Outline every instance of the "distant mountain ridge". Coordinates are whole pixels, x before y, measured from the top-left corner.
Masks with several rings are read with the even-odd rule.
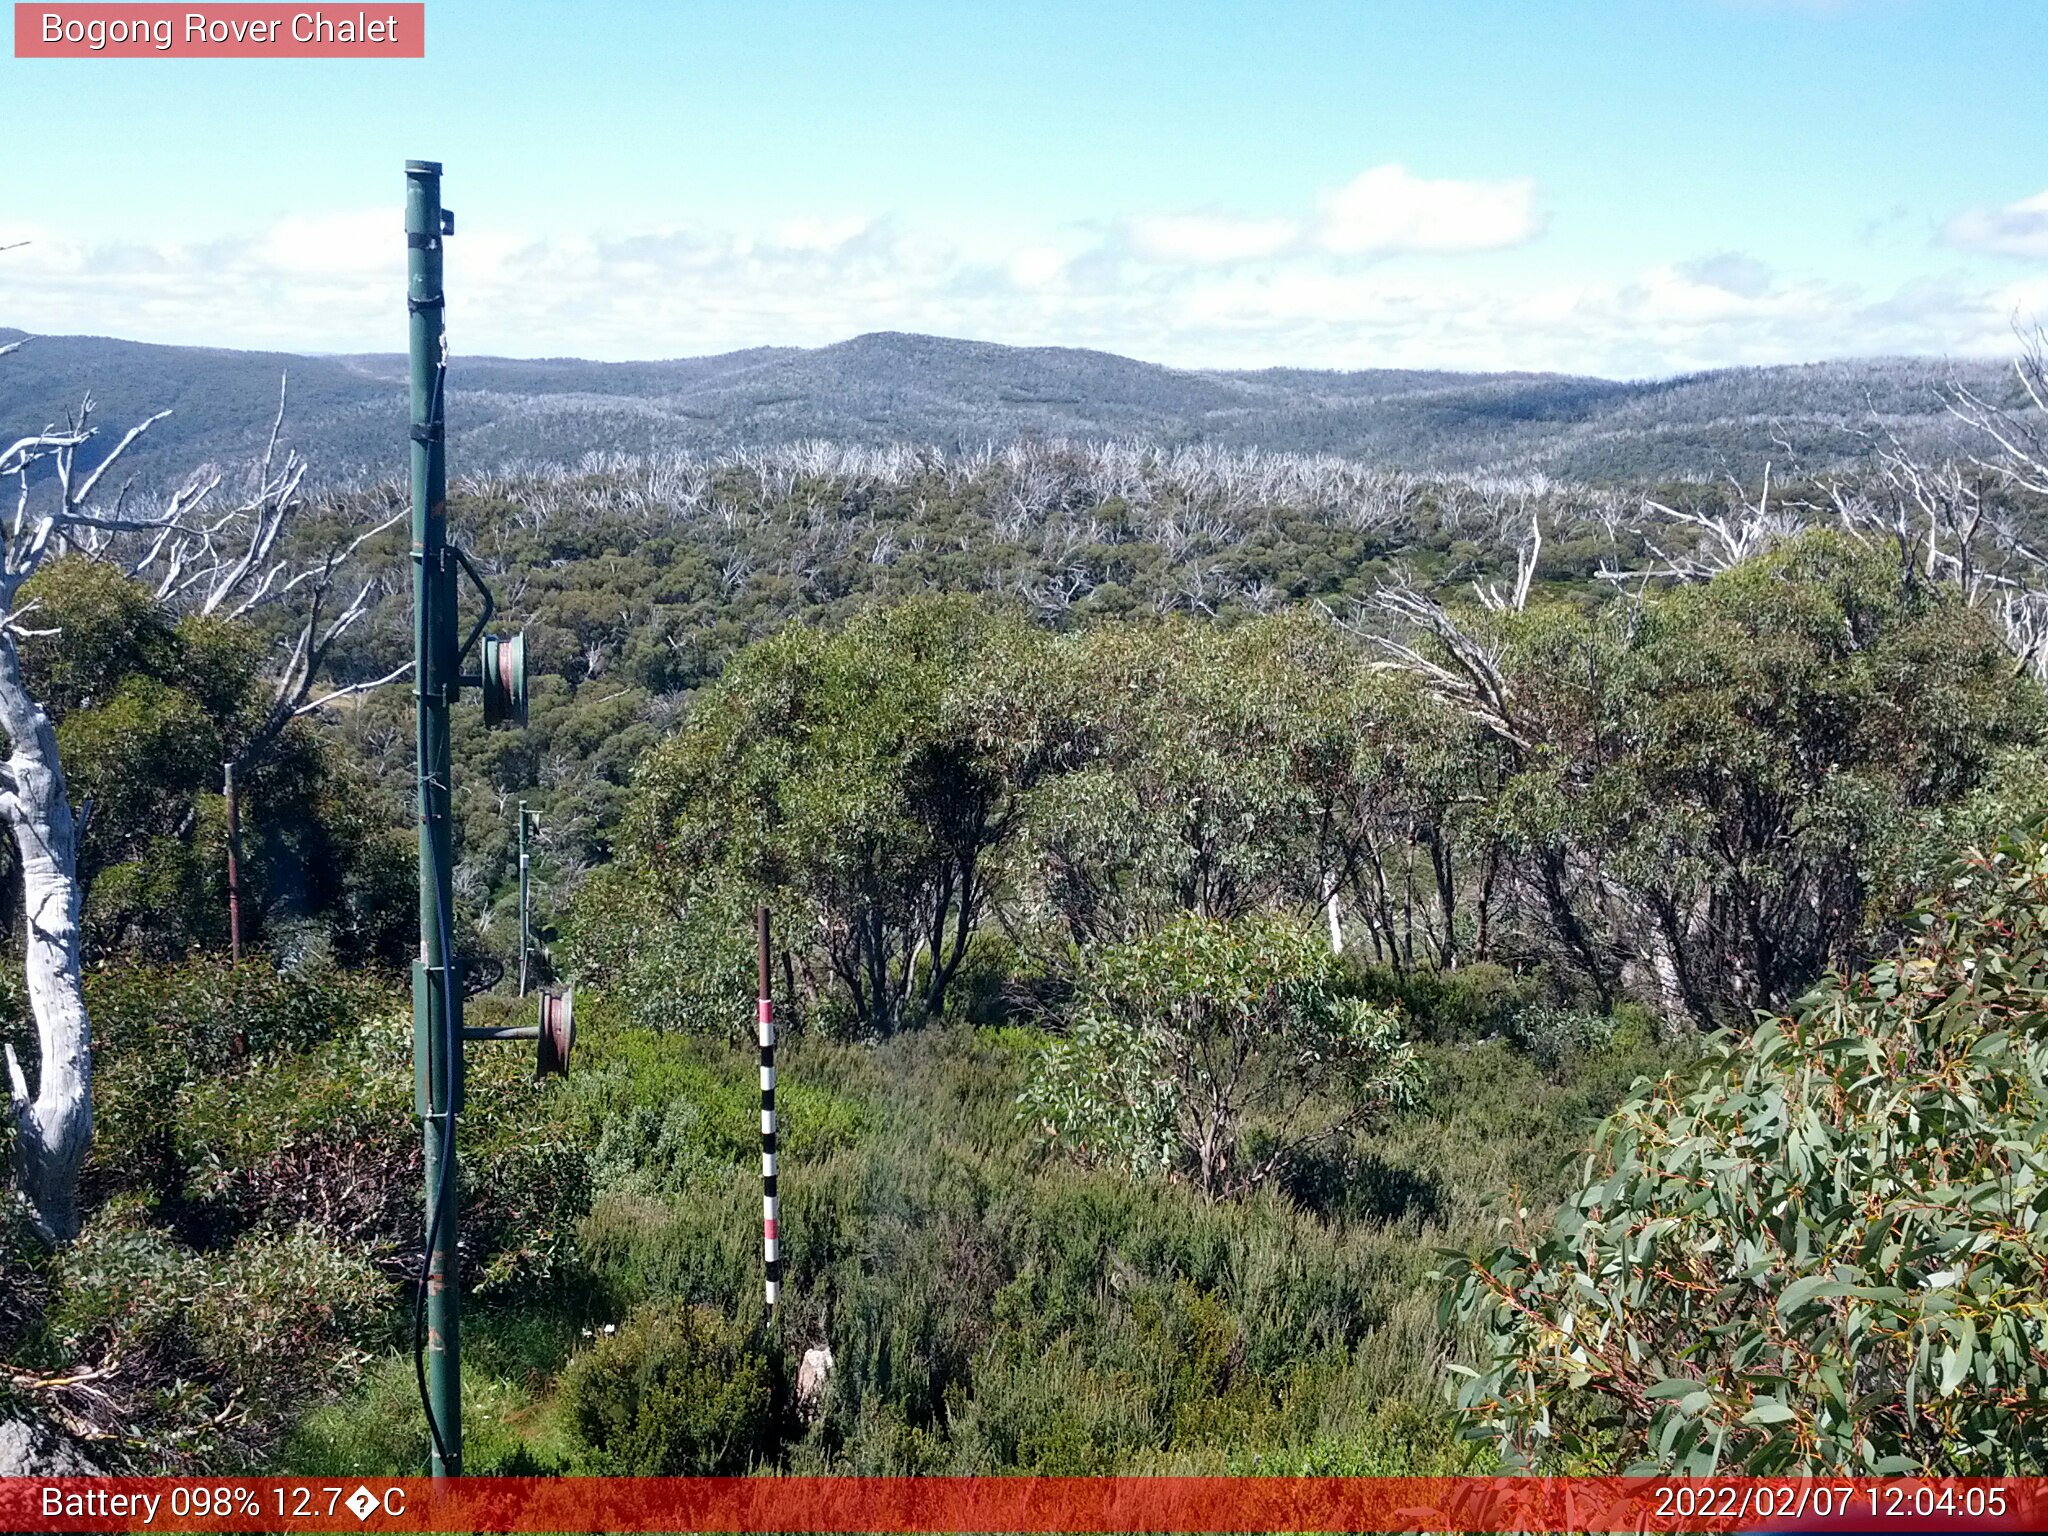
[[[1562,374],[1425,371],[1184,370],[1078,348],[1020,347],[902,333],[872,333],[817,349],[770,347],[655,363],[458,356],[451,362],[450,464],[459,471],[523,461],[577,462],[591,452],[709,451],[811,438],[871,443],[912,441],[955,449],[1035,437],[1116,438],[1337,454],[1406,470],[1540,471],[1561,479],[1632,480],[1754,471],[1767,457],[1824,466],[1857,458],[1874,419],[1924,451],[1939,452],[1948,428],[1936,391],[1950,377],[2001,390],[2001,364],[1889,358],[1722,370],[1636,383]],[[258,448],[275,409],[280,374],[290,374],[289,438],[314,461],[316,479],[379,477],[403,464],[406,366],[402,355],[312,356],[156,345],[104,338],[37,336],[0,364],[0,433],[26,432],[60,417],[90,390],[108,430],[169,407],[137,463],[141,473],[179,473],[199,460],[231,461]],[[25,336],[0,327],[0,346]]]

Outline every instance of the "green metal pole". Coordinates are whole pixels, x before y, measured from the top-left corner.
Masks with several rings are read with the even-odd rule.
[[[432,1472],[436,1478],[461,1474],[458,1199],[454,1127],[461,1096],[460,988],[452,984],[452,886],[450,706],[458,692],[455,567],[446,545],[445,388],[441,167],[436,163],[410,160],[405,168],[410,337],[411,479],[418,740],[421,961],[415,976],[416,1107],[423,1117],[427,1227],[431,1237],[425,1297],[425,1366]]]
[[[528,816],[526,801],[520,800],[518,811],[518,893],[520,926],[519,973],[519,996],[523,998],[527,994],[530,939],[529,894],[529,856],[527,844]]]

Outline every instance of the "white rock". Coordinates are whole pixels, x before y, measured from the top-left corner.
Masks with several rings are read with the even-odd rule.
[[[99,1475],[100,1469],[84,1457],[70,1441],[44,1425],[16,1419],[0,1419],[0,1477],[50,1477]]]
[[[802,1358],[796,1382],[796,1402],[800,1415],[807,1420],[815,1420],[822,1411],[834,1367],[834,1358],[828,1346],[820,1345],[806,1350]]]

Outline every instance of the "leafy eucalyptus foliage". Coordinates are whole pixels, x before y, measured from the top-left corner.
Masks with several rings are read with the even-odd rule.
[[[982,695],[982,670],[1029,634],[996,610],[965,599],[920,599],[864,615],[833,636],[796,625],[744,653],[700,701],[680,731],[650,755],[638,782],[626,875],[605,883],[581,920],[581,955],[621,977],[673,976],[685,955],[728,975],[747,947],[748,929],[733,920],[755,898],[781,910],[789,970],[802,975],[807,997],[829,996],[857,1031],[879,1035],[940,1010],[990,896],[995,852],[1015,820],[1015,785],[999,775],[976,741],[969,702]],[[621,947],[613,934],[648,934],[655,942]]]
[[[1320,939],[1286,924],[1254,919],[1230,923],[1190,915],[1147,937],[1090,951],[1069,1035],[1048,1040],[1022,1104],[1053,1136],[1091,1159],[1184,1176],[1210,1198],[1240,1196],[1288,1170],[1290,1161],[1378,1113],[1412,1103],[1421,1077],[1396,1012],[1344,993],[1344,970]]]
[[[972,597],[922,598],[860,614],[836,632],[796,625],[745,650],[647,761],[627,819],[624,860],[594,877],[577,910],[575,963],[589,980],[626,978],[646,1024],[707,1021],[746,987],[748,907],[768,898],[783,916],[786,994],[876,1034],[938,1012],[977,932],[1054,971],[1073,947],[1132,942],[1191,913],[1216,920],[1322,913],[1330,941],[1407,973],[1497,961],[1601,1012],[1634,997],[1675,1023],[1735,1024],[1871,951],[1975,802],[2025,780],[2024,753],[2042,737],[2043,701],[1980,611],[1868,548],[1815,532],[1698,585],[1592,606],[1551,599],[1521,611],[1439,616],[1441,631],[1405,647],[1303,611],[1223,623],[1124,620],[1056,634]]]
[[[1916,935],[1892,957],[1850,978],[1835,978],[1746,1038],[1726,1037],[1693,1087],[1670,1077],[1639,1092],[1601,1126],[1579,1195],[1566,1201],[1548,1233],[1516,1226],[1512,1240],[1481,1257],[1450,1256],[1446,1315],[1486,1335],[1478,1367],[1464,1366],[1456,1398],[1472,1432],[1534,1461],[1608,1459],[1668,1470],[2038,1473],[2048,1469],[2048,1039],[2048,845],[2039,834],[1970,856],[1948,889],[1919,910]]]
[[[1191,913],[1225,922],[1282,906],[1313,909],[1352,889],[1374,942],[1399,953],[1394,927],[1403,874],[1414,880],[1416,844],[1441,831],[1445,807],[1431,802],[1428,757],[1446,735],[1470,739],[1459,721],[1402,679],[1366,671],[1353,638],[1325,616],[1298,612],[1223,626],[1181,620],[1101,625],[1032,648],[979,707],[982,734],[1000,767],[1029,784],[1021,837],[1018,914],[1026,926],[1049,925],[1073,943],[1128,941]]]

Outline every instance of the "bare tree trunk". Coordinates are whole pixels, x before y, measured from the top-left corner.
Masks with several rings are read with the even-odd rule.
[[[230,930],[230,961],[238,965],[241,959],[242,943],[239,865],[240,841],[239,801],[235,762],[229,761],[224,764],[224,794],[227,823],[226,867]],[[525,976],[526,952],[521,948],[521,995],[525,996]],[[524,846],[524,827],[520,832],[522,851]],[[522,932],[522,945],[526,938]]]
[[[1535,882],[1549,915],[1554,930],[1569,952],[1577,959],[1595,990],[1600,1012],[1610,1012],[1613,1005],[1613,987],[1606,967],[1591,937],[1572,905],[1566,886],[1566,870],[1564,856],[1556,847],[1540,847],[1536,857]]]
[[[14,838],[21,866],[25,920],[25,976],[39,1043],[38,1083],[33,1097],[11,1046],[7,1053],[12,1103],[18,1129],[16,1153],[20,1185],[43,1237],[56,1243],[71,1239],[78,1230],[76,1194],[92,1128],[90,1034],[82,987],[75,833],[53,726],[24,684],[12,635],[0,630],[0,725],[11,747],[0,786],[0,806]]]
[[[1401,949],[1404,974],[1414,970],[1414,830],[1411,822],[1405,847],[1403,865],[1403,899]]]
[[[1476,917],[1475,952],[1477,960],[1484,961],[1490,959],[1492,897],[1499,866],[1499,853],[1497,845],[1489,844],[1483,863],[1477,896]]]
[[[1440,970],[1454,969],[1458,963],[1455,920],[1457,907],[1455,872],[1447,837],[1440,821],[1432,830],[1428,840],[1432,868],[1437,888],[1437,900],[1442,919],[1442,928],[1438,943],[1437,963]]]

